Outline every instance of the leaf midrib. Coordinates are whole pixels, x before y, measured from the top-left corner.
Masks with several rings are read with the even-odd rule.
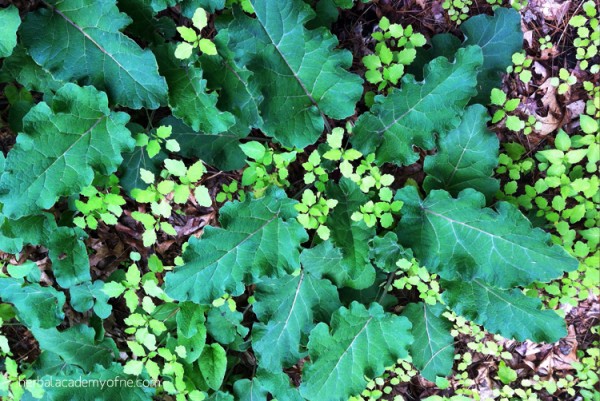
[[[263,21],[258,12],[256,19],[267,37],[291,73],[313,105],[317,108],[317,109],[325,122],[325,116],[321,109],[319,105],[312,95],[308,90],[304,83],[293,69],[285,56],[278,46],[278,45],[272,37],[267,29],[266,25]],[[304,26],[300,26],[303,33],[305,29]]]
[[[393,126],[406,117],[410,113],[414,111],[425,99],[429,99],[433,92],[434,92],[456,73],[460,68],[453,68],[448,76],[435,86],[429,91],[428,91],[424,96],[422,92],[424,85],[425,87],[427,77],[424,77],[423,81],[416,84],[422,87],[420,89],[421,96],[418,102],[415,104],[405,112],[395,119],[381,130],[375,132],[378,136],[386,132]],[[457,65],[455,60],[455,64],[449,63],[452,67]],[[402,92],[401,88],[399,91]]]
[[[433,340],[430,340],[434,337],[430,335],[429,328],[429,321],[427,317],[427,306],[423,303],[424,315],[424,323],[427,335],[427,341],[430,351],[431,356],[420,371],[424,371],[429,365],[429,364],[433,362],[437,355],[444,351],[446,348],[451,347],[453,343],[448,344],[441,348],[434,353],[432,345]],[[439,332],[434,326],[432,329]]]
[[[516,246],[529,252],[533,252],[541,255],[548,259],[548,256],[534,248],[529,248],[522,245],[518,242],[514,242],[501,236],[496,235],[490,232],[483,230],[479,228],[457,220],[453,219],[442,214],[436,212],[421,205],[421,209],[425,212],[448,221],[453,225],[455,224],[463,226],[469,229],[477,231],[492,238],[496,238],[502,241],[512,245]],[[526,271],[522,268],[511,262],[511,266],[512,266],[521,271]],[[434,227],[434,225],[430,222],[431,226]],[[493,248],[497,251],[496,247]]]
[[[145,86],[137,80],[135,78],[114,56],[105,49],[81,27],[66,15],[54,6],[43,0],[40,1],[45,5],[62,18],[69,24],[75,28],[78,31],[88,40],[104,54],[107,56],[122,70],[135,82],[139,84],[143,87]]]
[[[52,163],[45,168],[43,172],[38,175],[34,181],[32,181],[28,188],[29,190],[35,184],[43,177],[47,174],[47,173],[57,162],[65,157],[65,155],[69,153],[73,147],[81,141],[81,139],[85,137],[93,131],[100,123],[104,119],[110,117],[107,115],[103,115],[97,119],[91,127],[80,135],[67,149],[54,159]],[[62,131],[58,133],[63,134]]]
[[[220,261],[225,257],[238,248],[251,238],[255,236],[259,231],[263,230],[266,226],[279,217],[280,211],[278,210],[274,215],[254,231],[250,233],[247,233],[246,237],[244,238],[234,246],[215,260],[200,269],[199,272],[200,272],[212,265],[216,265],[212,272],[209,278],[209,282],[213,282],[215,274],[219,271]],[[196,275],[196,281],[200,278]]]
[[[350,343],[338,358],[336,363],[330,372],[332,373],[338,369],[338,366],[344,358],[348,352],[353,346],[354,342],[358,339],[361,334],[367,327],[371,321],[375,317],[371,315],[364,324],[362,328],[355,335]],[[324,380],[319,388],[317,393],[321,393],[322,389],[327,383],[332,374],[329,374],[326,380]]]

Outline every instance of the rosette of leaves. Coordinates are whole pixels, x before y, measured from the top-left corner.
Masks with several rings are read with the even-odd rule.
[[[178,33],[180,34],[184,42],[178,44],[174,54],[179,59],[187,59],[191,57],[194,48],[198,48],[200,52],[209,55],[216,55],[217,51],[213,42],[209,39],[201,37],[193,28],[183,26],[177,28]],[[206,27],[208,23],[207,17],[208,17],[207,13],[203,8],[198,8],[194,13],[192,20],[193,27],[200,31]]]
[[[452,337],[445,307],[497,334],[513,339],[554,342],[567,333],[563,318],[523,292],[523,287],[551,280],[577,268],[577,262],[513,206],[502,201],[490,208],[485,204],[496,184],[490,174],[498,160],[497,143],[487,130],[483,106],[466,107],[469,103],[488,102],[491,83],[521,45],[517,14],[498,8],[494,17],[482,16],[463,22],[467,40],[440,53],[428,48],[423,77],[407,74],[389,94],[376,97],[372,109],[357,117],[355,129],[335,130],[319,144],[299,154],[352,114],[363,91],[361,79],[348,71],[353,58],[325,27],[308,28],[315,14],[303,1],[252,0],[243,10],[237,3],[216,17],[215,49],[186,61],[177,60],[171,37],[155,25],[174,10],[191,19],[195,31],[180,30],[193,48],[207,13],[193,14],[198,7],[213,11],[226,6],[222,0],[121,0],[118,6],[136,18],[130,34],[135,36],[143,20],[154,31],[135,42],[122,31],[131,21],[111,0],[86,5],[80,0],[48,0],[24,17],[17,46],[12,45],[17,24],[13,9],[3,33],[0,49],[13,57],[8,75],[46,92],[22,119],[22,130],[5,160],[1,157],[0,196],[0,249],[18,254],[27,243],[48,247],[53,274],[42,275],[34,263],[7,268],[0,280],[0,297],[40,343],[41,355],[31,367],[31,378],[82,378],[107,380],[134,375],[162,380],[157,388],[118,387],[101,394],[97,389],[44,388],[46,400],[151,400],[153,396],[195,401],[205,399],[348,400],[388,367],[409,356],[427,379],[451,374],[453,363]],[[135,168],[148,187],[130,190],[136,210],[128,210],[119,229],[127,232],[136,218],[147,229],[144,238],[134,264],[115,265],[109,281],[92,281],[84,232],[75,225],[59,198],[79,195],[98,175],[107,176],[115,172],[136,141],[142,156],[157,154],[164,171]],[[207,226],[184,242],[182,255],[173,255],[174,266],[167,266],[158,259],[167,244],[157,244],[156,229],[175,236],[172,202],[180,213],[213,205],[208,189],[200,183],[206,170],[199,157],[237,169],[245,167],[249,194],[242,200],[228,200],[213,214],[216,227]],[[425,184],[395,182],[388,163],[407,166],[425,157]],[[403,288],[421,274],[421,302],[410,304],[389,294],[394,283]],[[553,174],[567,158],[577,164],[582,137],[561,154],[543,153]],[[137,122],[147,116],[147,128],[127,124],[129,116],[117,107],[162,109],[132,113]],[[122,298],[128,310],[112,317],[108,297]],[[66,304],[89,319],[78,325],[65,318]],[[124,341],[114,341],[120,328],[105,324],[104,319],[125,324]],[[152,133],[156,113],[169,123]],[[242,140],[253,128],[262,142]],[[277,170],[275,179],[253,180],[251,174],[269,176]],[[11,381],[21,376],[16,366],[11,365]],[[17,73],[14,60],[23,60],[25,69]],[[292,149],[285,158],[279,151],[281,145]],[[584,118],[581,125],[593,129],[595,125]],[[301,384],[290,381],[290,368]],[[426,156],[415,147],[437,153]],[[229,183],[228,196],[237,189]],[[133,140],[128,126],[138,134]]]

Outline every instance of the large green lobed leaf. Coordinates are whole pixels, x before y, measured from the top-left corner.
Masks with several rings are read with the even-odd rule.
[[[43,245],[47,246],[49,243],[53,234],[57,228],[54,217],[48,213],[43,213],[36,215],[23,217],[15,220],[7,219],[4,215],[0,214],[0,250],[10,254],[18,254],[26,244]]]
[[[409,165],[418,160],[419,156],[412,146],[418,146],[426,150],[434,148],[434,133],[443,134],[458,125],[460,116],[464,107],[476,92],[476,74],[483,61],[481,49],[477,46],[470,46],[457,52],[453,64],[443,57],[439,57],[429,63],[425,68],[424,80],[418,83],[411,74],[403,77],[401,89],[394,88],[388,96],[379,95],[375,97],[375,103],[369,112],[359,116],[351,140],[353,146],[364,154],[376,152],[376,159],[378,163],[390,162],[399,165]]]
[[[201,239],[192,238],[184,255],[185,263],[166,275],[166,291],[169,296],[179,301],[192,301],[196,303],[209,303],[226,293],[239,294],[243,289],[242,282],[251,276],[258,277],[262,275],[276,276],[285,273],[290,273],[299,267],[299,246],[308,239],[306,232],[295,219],[297,213],[294,207],[295,201],[289,199],[281,189],[272,188],[263,198],[254,199],[250,197],[244,202],[230,202],[220,209],[220,219],[221,228],[206,227]]]
[[[470,18],[460,26],[466,38],[462,46],[478,45],[482,48],[483,56],[483,66],[477,77],[477,93],[472,102],[488,104],[491,90],[501,85],[501,76],[512,63],[512,55],[522,49],[523,43],[523,33],[521,27],[521,18],[519,12],[512,8],[498,7],[493,16],[482,14]]]
[[[340,287],[346,286],[357,289],[361,289],[371,286],[375,278],[375,271],[369,260],[370,247],[369,240],[375,235],[375,229],[367,227],[363,221],[356,222],[351,219],[351,215],[362,205],[368,201],[368,196],[361,191],[357,184],[343,177],[338,184],[330,181],[326,190],[328,199],[336,199],[338,203],[329,216],[327,224],[331,232],[331,243],[327,241],[314,248],[308,250],[303,253],[307,263],[321,266],[314,269],[326,269],[322,273]],[[334,265],[339,267],[332,269]]]
[[[49,257],[52,262],[52,270],[57,282],[61,287],[66,288],[89,281],[91,277],[89,267],[89,261],[85,244],[82,240],[85,236],[84,232],[78,228],[62,227],[57,226],[53,215],[46,213],[24,217],[14,220],[8,219],[0,214],[0,250],[8,253],[15,254],[21,251],[24,245],[28,244],[45,246],[48,250]]]
[[[62,309],[65,303],[65,295],[51,287],[44,287],[37,284],[28,284],[18,279],[7,277],[8,278],[0,277],[0,299],[5,302],[11,303],[16,307],[18,319],[30,329],[38,327],[43,328],[54,328],[61,322],[64,317]]]
[[[348,254],[344,255],[343,249],[335,246],[329,239],[312,248],[303,250],[300,257],[303,267],[315,274],[326,278],[330,280],[339,288],[346,287],[357,289],[363,289],[372,285],[375,279],[375,270],[371,264],[366,260],[359,259],[358,261],[351,259],[357,254]],[[365,244],[369,237],[365,236],[357,236],[357,230],[352,228],[349,232],[356,240],[356,244]],[[354,243],[348,243],[348,249],[353,250]],[[364,248],[360,245],[360,249]]]
[[[487,129],[487,123],[490,119],[487,110],[482,105],[473,105],[466,110],[459,126],[439,139],[436,154],[425,158],[424,169],[427,175],[423,183],[423,187],[427,192],[436,189],[444,189],[454,196],[464,189],[471,188],[483,193],[490,202],[500,187],[497,179],[493,178],[494,170],[498,163],[498,156],[499,142],[495,134]]]
[[[434,382],[437,376],[446,376],[450,374],[454,361],[454,337],[449,333],[452,328],[452,323],[441,315],[447,309],[441,304],[429,305],[421,302],[408,304],[403,311],[402,315],[407,317],[412,323],[412,331],[415,341],[411,344],[409,349],[412,360],[414,364],[419,370],[421,375],[428,380]]]
[[[56,92],[64,83],[56,79],[49,73],[33,61],[23,46],[19,44],[15,48],[11,55],[3,60],[0,79],[7,82],[14,80],[30,91],[35,91],[45,93]]]
[[[207,83],[203,76],[203,70],[192,63],[184,62],[174,57],[175,46],[163,45],[155,48],[154,52],[158,56],[159,71],[166,78],[169,89],[169,104],[174,116],[181,119],[195,131],[202,131],[212,135],[225,131],[235,123],[235,118],[231,113],[221,111],[216,107],[217,97],[216,93],[208,93],[206,87]]]
[[[260,366],[269,371],[276,372],[296,364],[305,354],[300,350],[302,336],[308,334],[317,315],[321,320],[329,320],[330,315],[341,306],[339,301],[336,287],[329,281],[321,278],[303,270],[298,275],[287,275],[283,277],[274,279],[266,279],[257,284],[253,309],[260,323],[254,324],[252,331],[252,345]]]
[[[521,29],[521,20],[519,12],[511,8],[498,7],[492,17],[483,13],[472,17],[459,26],[465,37],[465,41],[461,43],[459,38],[451,34],[445,33],[437,34],[431,38],[431,47],[427,49],[420,49],[415,60],[408,68],[409,72],[414,73],[416,77],[421,78],[423,65],[441,55],[451,60],[453,54],[461,47],[476,45],[482,47],[483,59],[483,65],[477,75],[477,93],[470,102],[488,104],[491,90],[501,85],[501,76],[512,63],[512,55],[522,49],[523,41],[523,33]]]
[[[321,322],[311,331],[308,346],[310,362],[305,364],[300,391],[303,397],[311,401],[345,401],[352,395],[360,393],[368,383],[365,377],[373,378],[383,373],[386,366],[394,364],[398,358],[404,358],[408,356],[407,347],[414,339],[410,333],[411,324],[406,318],[386,313],[378,303],[372,303],[368,308],[357,302],[352,302],[350,308],[342,307],[332,315],[330,326]]]
[[[465,281],[443,282],[444,291],[443,296],[446,303],[458,314],[478,324],[482,325],[490,332],[499,334],[506,338],[524,341],[528,339],[537,342],[556,342],[567,334],[565,320],[552,310],[542,310],[541,299],[528,297],[519,289],[505,290],[493,287],[477,279],[471,281]]]
[[[15,6],[11,5],[9,7],[0,9],[0,58],[8,57],[12,54],[13,50],[17,44],[17,31],[21,23],[21,20],[19,15],[19,11]]]
[[[109,338],[105,338],[98,342],[96,340],[96,332],[93,328],[86,325],[75,325],[61,332],[54,328],[43,329],[41,328],[35,328],[32,332],[39,344],[42,350],[59,355],[66,364],[79,366],[87,371],[92,371],[96,365],[101,365],[107,368],[119,353],[113,340]]]
[[[27,16],[20,31],[21,38],[31,57],[58,80],[74,81],[82,85],[92,85],[107,92],[112,102],[121,105],[136,109],[144,107],[154,109],[166,103],[167,87],[164,78],[159,75],[156,60],[150,50],[143,50],[131,39],[119,32],[132,21],[128,16],[119,12],[114,0],[100,0],[91,2],[84,0],[47,0],[48,8],[41,8]]]
[[[214,39],[219,53],[218,57],[206,55],[199,57],[203,72],[210,90],[218,91],[218,98],[217,107],[221,110],[227,110],[235,116],[236,123],[232,130],[247,134],[251,128],[262,128],[263,121],[260,115],[260,105],[263,99],[257,80],[252,78],[254,74],[244,67],[237,66],[234,61],[234,53],[227,47],[228,37],[228,30],[222,30]]]
[[[275,373],[266,371],[259,369],[252,380],[244,379],[237,380],[233,386],[237,401],[246,401],[267,400],[269,392],[273,397],[273,399],[284,401],[302,401],[303,399],[298,390],[290,385],[290,379],[288,375],[282,371]]]
[[[513,205],[503,202],[498,203],[495,210],[485,207],[485,199],[483,195],[471,189],[466,189],[455,199],[443,190],[432,190],[425,200],[421,200],[414,187],[406,187],[397,192],[396,198],[404,201],[403,215],[397,231],[398,237],[402,244],[412,248],[422,264],[446,280],[466,280],[479,279],[494,286],[505,289],[517,286],[524,286],[536,281],[546,282],[578,267],[578,262],[559,246],[551,244],[550,235],[538,228],[533,228],[527,218]]]
[[[91,184],[94,176],[94,169],[106,175],[114,172],[122,160],[121,152],[131,149],[134,143],[130,133],[125,127],[130,116],[121,112],[111,112],[108,106],[108,100],[105,94],[91,87],[79,87],[74,84],[66,84],[54,96],[50,104],[43,102],[32,108],[23,120],[24,132],[18,135],[17,142],[6,158],[5,172],[0,177],[0,201],[4,204],[3,213],[11,219],[33,214],[53,206],[59,196],[67,196],[78,193],[83,188]]]
[[[236,63],[254,73],[252,79],[256,81],[264,98],[260,106],[261,115],[264,121],[263,131],[286,146],[304,147],[315,142],[323,131],[325,115],[338,120],[353,115],[356,103],[362,94],[362,79],[346,70],[352,64],[352,56],[348,51],[336,50],[339,41],[332,34],[324,29],[307,30],[303,25],[313,16],[309,6],[299,0],[280,1],[276,0],[252,1],[257,18],[251,18],[239,9],[234,10],[234,16],[221,34],[227,37],[227,47],[233,51]]]

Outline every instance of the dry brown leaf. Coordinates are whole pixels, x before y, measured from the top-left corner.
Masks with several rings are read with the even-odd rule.
[[[537,61],[535,61],[532,68],[534,73],[541,76],[543,81],[546,81],[548,74],[546,67],[545,67],[540,63]]]
[[[574,328],[571,324],[568,329],[568,335],[563,339],[546,356],[538,366],[537,373],[541,376],[551,376],[555,371],[574,370],[572,363],[577,361],[577,355],[576,355],[578,344]]]
[[[569,122],[576,118],[578,118],[584,112],[585,108],[585,103],[583,100],[579,100],[569,104],[566,106],[567,112],[565,118],[565,122]]]
[[[527,42],[529,47],[531,48],[533,45],[533,35],[534,31],[532,30],[526,30],[523,35],[523,39]]]
[[[541,102],[545,110],[530,110],[532,115],[534,115],[541,124],[540,128],[534,131],[541,136],[545,136],[557,130],[562,124],[565,117],[558,102],[556,87],[550,84],[550,79],[547,79],[539,88],[539,90],[545,92],[541,99]]]
[[[423,9],[426,9],[427,5],[427,0],[416,0],[416,4]]]
[[[494,387],[494,383],[491,377],[490,378],[491,372],[491,367],[495,366],[495,361],[488,361],[490,362],[481,364],[478,368],[478,374],[475,380],[479,396],[481,400],[491,400],[495,399],[493,391]]]
[[[542,104],[547,108],[549,112],[560,113],[560,107],[558,103],[557,96],[557,88],[550,83],[550,79],[547,79],[539,88],[540,91],[545,92],[541,99]]]
[[[563,119],[555,117],[552,113],[550,113],[544,117],[536,116],[536,119],[541,123],[540,127],[535,131],[540,135],[545,136],[555,131],[562,126]]]
[[[545,20],[552,21],[556,21],[559,25],[565,16],[569,9],[571,4],[571,0],[566,1],[556,0],[533,0],[529,2],[529,7],[534,10],[539,14],[542,15]]]
[[[556,58],[559,53],[558,49],[557,47],[553,47],[551,48],[542,50],[539,59],[542,60],[547,60]]]

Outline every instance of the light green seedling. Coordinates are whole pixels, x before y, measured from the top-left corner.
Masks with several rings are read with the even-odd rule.
[[[493,88],[491,95],[491,104],[502,107],[496,110],[492,118],[492,123],[497,123],[505,118],[505,126],[510,130],[514,132],[521,132],[525,135],[529,135],[534,129],[538,129],[541,127],[541,123],[535,117],[531,115],[524,121],[518,116],[510,113],[516,110],[520,103],[520,99],[507,99],[506,93],[499,89]]]
[[[277,152],[257,141],[252,141],[240,145],[241,150],[249,158],[246,160],[247,166],[243,173],[241,181],[243,186],[252,186],[255,197],[261,197],[270,185],[275,185],[279,187],[289,187],[290,183],[288,180],[289,172],[288,167],[292,162],[296,160],[297,152],[293,150],[288,152]]]
[[[178,152],[180,149],[179,143],[174,139],[168,139],[172,133],[172,126],[161,126],[156,129],[156,132],[149,135],[148,134],[140,133],[135,136],[136,146],[145,147],[149,157],[152,158],[156,156],[161,150],[163,144],[168,151],[173,152]]]
[[[411,24],[404,28],[401,24],[391,23],[388,18],[384,17],[379,22],[379,30],[373,33],[372,36],[377,42],[375,46],[375,53],[364,57],[362,61],[367,69],[365,73],[365,78],[368,82],[378,85],[376,89],[380,92],[385,89],[388,85],[396,86],[404,73],[405,66],[411,64],[414,60],[416,56],[416,49],[425,45],[426,41],[425,37],[420,33],[415,33]]]
[[[172,203],[181,205],[187,202],[193,193],[193,200],[201,207],[212,207],[212,199],[207,187],[198,183],[206,171],[202,160],[198,161],[188,168],[181,160],[165,159],[164,164],[165,168],[160,173],[159,180],[151,171],[140,169],[141,179],[149,186],[145,189],[134,188],[131,193],[132,197],[139,203],[146,203],[150,205],[150,212],[144,212],[136,211],[132,212],[131,217],[143,224],[145,230],[142,236],[144,246],[150,246],[157,241],[157,233],[160,229],[168,235],[176,236],[177,232],[171,224],[166,220],[170,218],[173,210]]]
[[[88,227],[93,230],[97,229],[99,221],[103,221],[106,225],[115,225],[123,212],[122,206],[126,203],[125,199],[119,194],[118,179],[114,174],[104,179],[106,185],[102,185],[100,190],[93,185],[85,188],[81,191],[80,195],[84,196],[88,200],[75,199],[75,207],[83,216],[78,216],[73,219],[74,224],[81,228]]]
[[[296,204],[295,207],[299,213],[297,217],[298,222],[306,229],[315,229],[319,237],[324,240],[328,239],[330,235],[330,230],[325,224],[330,211],[338,204],[338,201],[334,199],[325,199],[320,191],[316,194],[310,189],[306,189],[302,195],[301,202]]]
[[[565,68],[561,68],[559,72],[559,77],[552,77],[550,81],[551,85],[557,87],[558,94],[563,95],[567,93],[573,85],[577,82],[577,78]]]
[[[449,19],[459,25],[468,18],[470,9],[473,3],[473,0],[444,0],[442,6],[447,12]]]
[[[193,49],[198,48],[203,53],[209,55],[217,55],[217,50],[215,44],[209,39],[201,37],[196,31],[200,31],[208,25],[208,14],[204,9],[198,8],[195,12],[192,18],[192,24],[196,29],[184,26],[176,28],[177,30],[184,41],[185,42],[179,43],[175,51],[175,57],[179,59],[186,59],[190,58],[193,52]]]
[[[543,37],[540,37],[538,41],[540,46],[540,50],[545,50],[554,48],[553,47],[553,45],[552,40],[550,35],[547,35]]]
[[[600,65],[596,64],[590,66],[589,61],[598,54],[598,44],[600,41],[600,27],[597,6],[594,0],[590,0],[582,4],[581,9],[582,13],[573,16],[569,21],[570,26],[576,29],[577,37],[574,39],[573,43],[576,48],[576,57],[580,62],[580,67],[583,71],[588,69],[593,74],[600,72]]]
[[[512,59],[513,65],[508,67],[507,70],[508,73],[515,73],[523,83],[528,83],[532,80],[532,73],[530,69],[533,63],[533,59],[526,56],[524,52],[520,52],[513,54]]]

